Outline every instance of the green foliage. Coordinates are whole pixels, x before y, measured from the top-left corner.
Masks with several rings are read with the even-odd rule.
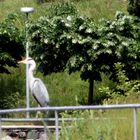
[[[20,74],[18,69],[11,69],[10,72],[12,74],[1,74],[0,77],[0,98],[1,96],[0,104],[0,108],[3,109],[16,108],[25,106],[24,98],[25,98],[24,92],[25,90],[25,84],[24,79],[22,73],[22,71]]]
[[[140,81],[136,80],[130,80],[126,77],[125,72],[123,69],[122,71],[123,67],[120,63],[117,63],[116,66],[117,71],[118,70],[117,74],[119,82],[119,83],[116,88],[119,92],[125,95],[133,94],[137,94],[140,93]]]
[[[37,74],[37,77],[40,77],[45,83],[49,93],[50,99],[50,105],[53,106],[63,106],[74,105],[85,104],[86,102],[88,87],[88,83],[81,80],[80,81],[79,74],[80,73],[77,73],[69,75],[68,73],[64,72],[62,73],[53,73],[46,77],[44,77],[40,74]]]
[[[140,0],[129,0],[128,11],[130,14],[140,17]]]
[[[60,17],[58,16],[63,17],[67,17],[69,15],[76,15],[78,11],[77,10],[75,6],[74,7],[74,3],[64,2],[60,2],[56,3],[52,3],[50,7],[49,8],[49,12],[47,13],[49,17],[50,18],[54,18],[55,16]]]
[[[20,34],[20,30],[17,28],[15,23],[18,17],[16,15],[12,14],[11,14],[4,21],[0,23],[0,73],[5,73],[3,72],[9,73],[7,66],[11,66],[16,67],[17,65],[16,59],[17,60],[19,60],[23,54],[24,50],[22,42],[22,39]]]
[[[126,95],[133,94],[139,94],[140,92],[140,81],[138,80],[130,80],[126,77],[125,72],[126,71],[122,70],[123,66],[119,63],[116,64],[116,68],[118,71],[117,76],[118,74],[119,83],[116,88],[118,91],[118,93]]]
[[[64,72],[65,73],[53,73],[47,77],[42,75],[41,73],[38,73],[34,76],[41,78],[45,84],[48,90],[50,98],[50,106],[57,106],[74,105],[85,104],[86,100],[87,93],[88,89],[88,86],[86,82],[80,80],[79,75],[79,73],[77,73],[70,75]],[[18,69],[12,68],[11,67],[10,72],[12,74],[1,74],[0,77],[0,90],[1,90],[0,94],[1,98],[0,103],[1,103],[0,106],[1,109],[18,108],[22,108],[26,107],[26,92],[25,85],[26,87],[25,80],[25,67],[23,66]],[[33,98],[31,94],[30,95],[30,106],[33,107],[37,107],[38,105],[34,98]],[[34,112],[30,114],[33,116],[35,116]],[[21,114],[18,116],[21,117]]]
[[[56,15],[48,17],[40,17],[38,21],[30,26],[29,31],[31,38],[32,45],[31,50],[32,54],[36,59],[39,65],[39,67],[40,71],[44,73],[45,75],[54,72],[60,72],[65,70],[66,68],[70,73],[74,72],[79,71],[81,72],[81,78],[85,80],[86,80],[90,77],[96,77],[93,79],[97,79],[99,74],[98,75],[97,69],[92,69],[91,63],[90,59],[87,54],[87,50],[92,46],[93,42],[93,38],[97,38],[96,32],[96,28],[92,21],[89,18],[81,16],[77,14],[75,9],[74,7],[72,8],[73,5],[66,3],[61,3],[61,6],[59,5],[55,7],[51,10],[49,11],[55,11],[56,9]],[[58,65],[53,65],[56,64]]]
[[[40,71],[44,73],[44,74],[48,74],[52,72],[56,72],[63,71],[65,67],[70,54],[68,51],[67,45],[67,41],[68,40],[64,39],[63,34],[67,33],[71,29],[70,26],[71,20],[73,13],[73,11],[69,10],[71,11],[67,13],[70,15],[68,16],[65,11],[68,9],[68,11],[69,11],[67,4],[64,4],[61,10],[58,10],[54,5],[54,9],[49,11],[56,11],[57,15],[52,18],[53,12],[52,15],[50,17],[44,16],[40,17],[34,24],[33,23],[29,29],[29,33],[31,34],[31,40],[32,44],[31,49],[31,54],[36,60],[38,62]],[[58,16],[60,15],[57,13],[62,13],[62,16]],[[72,12],[71,14],[69,13]],[[47,70],[46,68],[47,66]]]
[[[105,96],[105,100],[101,100],[103,101],[103,104],[122,103],[137,103],[139,102],[140,86],[140,81],[138,80],[129,80],[128,76],[127,78],[125,72],[123,69],[123,65],[120,63],[116,63],[115,65],[117,72],[117,76],[118,82],[116,83],[116,87],[112,89],[106,86],[104,86],[100,88],[99,89],[100,94]]]
[[[140,57],[140,44],[139,40],[140,36],[140,28],[139,26],[140,20],[131,16],[127,16],[121,12],[117,12],[114,20],[105,20],[97,27],[92,20],[86,17],[80,16],[72,5],[68,3],[62,3],[49,10],[54,11],[51,16],[47,16],[41,17],[35,23],[30,25],[29,32],[31,35],[32,50],[32,54],[36,59],[39,64],[39,68],[45,75],[53,72],[57,72],[64,71],[66,68],[70,73],[80,71],[80,75],[82,79],[87,80],[88,78],[90,85],[93,80],[101,80],[101,72],[106,73],[106,72],[111,74],[111,78],[116,79],[116,73],[114,64],[118,62],[123,63],[126,74],[129,78],[138,78],[140,71],[140,65],[139,61]],[[89,99],[92,98],[93,90],[92,92],[93,86],[89,86]]]
[[[86,17],[80,16],[71,22],[75,23],[74,24],[74,27],[73,27],[71,32],[65,36],[65,37],[69,43],[70,44],[69,48],[71,53],[71,55],[68,61],[67,66],[69,73],[75,72],[76,71],[80,71],[81,75],[81,78],[85,80],[89,79],[89,77],[94,77],[94,79],[98,79],[98,75],[96,69],[93,68],[95,65],[93,67],[92,62],[88,54],[90,49],[91,49],[92,45],[93,45],[94,39],[97,39],[97,28],[94,24],[94,22],[90,19]]]
[[[128,140],[133,138],[132,124],[131,122],[132,118],[131,111],[129,110],[111,110],[107,111],[99,110],[93,111],[95,110],[86,110],[84,111],[76,111],[66,112],[62,114],[62,128],[60,132],[60,139],[63,140],[101,140],[99,139],[108,140],[117,140],[126,139]],[[66,118],[72,118],[70,117],[81,118],[81,120],[76,120],[72,122],[70,122],[70,123],[63,120]],[[71,126],[71,128],[67,127],[70,126]]]
[[[100,39],[95,42],[93,49],[94,49],[92,57],[93,56],[97,61],[97,62],[102,64],[100,70],[106,71],[110,71],[112,73],[111,78],[115,78],[115,68],[114,64],[118,62],[120,62],[124,65],[124,69],[128,78],[133,79],[137,78],[139,77],[140,67],[139,59],[140,53],[140,40],[139,42],[140,34],[140,28],[139,23],[140,25],[140,20],[137,18],[130,16],[125,15],[121,12],[117,12],[115,18],[116,16],[116,19],[112,21],[106,20],[101,24],[100,23],[99,29]]]
[[[55,13],[51,12],[53,16],[49,17],[40,17],[38,21],[36,23],[32,24],[29,30],[30,35],[31,33],[32,51],[31,50],[32,54],[34,57],[36,54],[36,58],[39,63],[39,69],[45,74],[47,74],[51,72],[56,72],[64,70],[66,66],[70,67],[68,68],[70,73],[76,71],[80,70],[84,72],[81,73],[89,73],[87,74],[83,74],[84,79],[87,79],[91,73],[86,71],[91,71],[91,63],[90,63],[88,58],[86,58],[85,54],[87,50],[87,49],[92,48],[91,47],[93,43],[92,39],[97,37],[96,32],[96,28],[92,21],[89,19],[76,14],[76,11],[72,5],[67,3],[65,4],[59,5],[51,9],[50,11],[55,11]],[[67,64],[68,59],[70,58],[69,64]],[[89,63],[90,64],[85,64],[85,63]],[[56,64],[57,62],[57,65],[53,65]]]
[[[82,79],[86,80],[91,78],[94,80],[101,80],[101,72],[110,74],[110,78],[117,80],[116,79],[116,74],[115,63],[119,62],[123,63],[124,67],[122,68],[126,71],[126,75],[131,79],[134,79],[139,78],[140,68],[140,62],[139,64],[140,56],[140,44],[139,40],[140,36],[140,28],[139,23],[140,25],[140,20],[131,16],[127,16],[120,12],[117,12],[115,17],[117,18],[114,20],[109,21],[107,20],[101,23],[97,29],[92,22],[91,25],[88,31],[92,31],[88,32],[88,36],[82,36],[84,32],[80,32],[77,36],[79,37],[72,36],[75,37],[74,41],[70,44],[72,44],[71,51],[73,51],[72,55],[69,60],[68,63],[68,68],[70,72],[73,72],[77,70],[80,71]],[[89,99],[91,98],[93,93],[92,92],[90,88],[89,89]],[[106,94],[100,94],[102,95],[101,99],[106,98]],[[85,24],[85,28],[88,28],[90,24]],[[91,104],[92,102],[92,98],[90,103]],[[79,50],[76,48],[80,48]]]

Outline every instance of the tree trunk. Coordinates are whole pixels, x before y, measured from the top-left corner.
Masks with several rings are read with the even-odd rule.
[[[93,104],[93,100],[94,90],[94,82],[93,78],[90,78],[89,81],[89,88],[88,101],[88,105],[89,105]]]

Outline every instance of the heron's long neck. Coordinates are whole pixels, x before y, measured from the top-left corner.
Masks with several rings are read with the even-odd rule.
[[[33,64],[29,65],[29,72],[28,70],[29,74],[29,79],[32,80],[34,78],[33,73],[35,69],[36,65],[37,64]]]

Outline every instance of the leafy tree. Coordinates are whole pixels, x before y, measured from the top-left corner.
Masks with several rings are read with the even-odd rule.
[[[69,45],[66,39],[65,38],[65,34],[69,33],[72,29],[71,28],[72,25],[69,25],[73,22],[71,18],[73,17],[74,18],[76,14],[76,9],[67,3],[62,4],[64,5],[59,4],[57,5],[52,5],[54,6],[49,9],[50,12],[48,16],[43,16],[38,19],[37,22],[36,22],[32,24],[31,25],[28,30],[31,38],[31,50],[30,54],[35,58],[38,63],[38,67],[40,71],[44,73],[45,75],[54,72],[58,72],[63,71],[66,67],[67,60],[69,59],[70,55],[69,49]]]
[[[36,59],[39,63],[39,68],[44,74],[48,74],[52,72],[56,72],[61,71],[68,69],[69,73],[80,71],[82,80],[89,80],[89,89],[88,104],[93,104],[93,98],[94,80],[101,80],[101,72],[107,73],[111,73],[111,78],[115,78],[116,72],[113,65],[117,62],[122,62],[126,71],[127,75],[132,78],[132,77],[137,76],[136,73],[139,74],[140,70],[139,64],[140,56],[140,41],[139,43],[140,34],[139,19],[128,16],[121,13],[117,13],[115,20],[111,21],[105,20],[97,28],[92,20],[81,16],[76,12],[71,12],[77,10],[71,10],[71,6],[66,4],[59,8],[55,7],[55,15],[46,17],[40,17],[38,21],[30,26],[29,31],[31,35],[32,48],[32,54]]]
[[[45,74],[48,74],[54,72],[58,72],[63,71],[66,69],[68,69],[70,73],[81,70],[81,77],[82,79],[86,80],[90,77],[92,77],[91,74],[93,75],[96,80],[99,78],[97,74],[95,74],[96,70],[95,69],[94,74],[91,72],[89,58],[87,58],[87,50],[92,47],[93,42],[93,38],[97,38],[96,31],[96,27],[91,20],[85,17],[78,15],[76,9],[72,6],[67,3],[66,2],[63,6],[61,5],[57,5],[59,6],[54,8],[56,9],[51,10],[50,14],[51,13],[48,17],[40,17],[40,18],[37,22],[37,23],[31,25],[29,31],[31,34],[31,39],[32,43],[31,52],[38,62],[39,66],[38,66],[41,71]],[[75,68],[72,68],[68,62],[69,58],[71,58],[70,63],[73,58],[73,56],[78,58],[82,58],[83,56],[84,62],[83,60],[79,60],[79,62],[74,64],[76,64]],[[93,86],[93,82],[89,80],[90,82],[90,90]],[[82,64],[83,65],[82,69],[81,69]],[[83,61],[81,65],[80,63]],[[91,98],[93,97],[89,97],[89,99]]]
[[[103,63],[108,65],[109,66],[106,70],[110,71],[112,73],[111,78],[117,79],[115,78],[116,73],[114,64],[118,62],[120,62],[124,65],[124,69],[126,72],[126,76],[130,79],[134,79],[139,78],[140,68],[140,61],[139,63],[140,57],[140,32],[140,19],[136,18],[132,16],[127,16],[124,14],[120,12],[117,12],[115,18],[115,20],[111,21],[106,20],[99,26],[99,30],[100,40],[97,41],[99,42],[94,45],[96,46],[95,53],[100,47],[101,49],[101,53],[98,52],[99,56],[95,56],[100,59],[100,55],[105,57],[107,59],[103,59]]]
[[[80,71],[81,75],[81,78],[84,80],[88,80],[89,82],[89,89],[88,100],[88,104],[92,104],[93,102],[94,83],[94,80],[101,80],[101,77],[99,72],[99,68],[100,66],[95,63],[93,63],[93,59],[90,54],[91,51],[94,43],[99,37],[97,33],[97,28],[91,20],[85,17],[79,16],[81,17],[77,17],[74,23],[75,23],[75,25],[72,33],[71,31],[66,37],[68,42],[71,42],[70,48],[71,52],[72,55],[70,57],[67,64],[67,68],[68,68],[70,73],[77,71]]]
[[[23,55],[24,50],[22,42],[22,39],[20,35],[20,31],[16,26],[16,20],[17,16],[13,14],[10,14],[4,21],[0,23],[0,73],[9,73],[7,66],[11,66],[16,67],[16,60],[21,59],[22,53]]]
[[[128,11],[130,14],[140,17],[140,0],[129,0]]]
[[[93,88],[94,80],[101,80],[101,72],[105,73],[109,73],[111,75],[110,78],[112,78],[116,80],[116,74],[115,63],[120,62],[124,65],[124,70],[126,71],[126,75],[131,79],[134,79],[139,77],[140,69],[140,61],[139,63],[140,57],[140,40],[139,42],[140,34],[140,20],[131,16],[127,16],[120,12],[119,11],[116,15],[115,20],[111,21],[106,20],[100,24],[97,30],[94,29],[97,29],[93,26],[92,22],[90,27],[89,29],[89,24],[84,27],[85,31],[84,32],[88,31],[88,37],[84,36],[85,37],[81,37],[82,33],[78,34],[78,37],[75,37],[71,46],[71,50],[73,50],[73,54],[69,60],[69,70],[73,72],[73,71],[78,70],[81,72],[81,76],[84,80],[88,79],[89,81],[89,92],[88,103],[91,104],[93,103]],[[77,48],[81,48],[78,52]]]

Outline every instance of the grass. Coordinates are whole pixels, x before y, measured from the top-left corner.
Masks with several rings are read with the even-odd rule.
[[[127,10],[127,2],[124,0],[85,0],[87,1],[81,0],[78,1],[74,0],[66,0],[68,1],[72,1],[82,15],[85,15],[93,19],[97,22],[100,18],[113,18],[116,11],[121,11],[126,12]],[[42,15],[46,14],[47,10],[48,10],[49,6],[62,1],[67,1],[65,0],[58,0],[50,2],[49,2],[39,5],[36,2],[36,0],[5,0],[2,2],[0,2],[0,10],[1,8],[0,19],[2,20],[10,13],[16,13],[14,12],[20,13],[20,8],[23,7],[30,6],[28,7],[33,7],[35,8],[35,12],[31,14],[32,20],[37,18]]]
[[[104,110],[94,111],[76,111],[73,116],[80,117],[84,118],[84,119],[80,121],[76,121],[72,123],[72,129],[70,129],[66,128],[66,123],[63,123],[63,128],[61,131],[61,135],[60,139],[63,140],[132,140],[133,138],[133,117],[132,110],[128,109],[124,109],[120,110],[108,110],[102,111]],[[138,137],[140,137],[139,133],[140,131],[140,110],[138,110],[137,117]],[[64,116],[71,116],[66,113]]]
[[[20,12],[20,8],[23,7],[29,6],[30,8],[30,6],[37,7],[37,5],[32,1],[34,0],[21,0],[23,1],[19,0],[11,0],[13,1],[9,0],[5,0],[1,2],[0,3],[0,8],[2,12],[0,14],[0,18],[3,19],[9,14],[11,13]]]
[[[123,0],[88,0],[81,2],[80,0],[77,4],[77,6],[81,14],[85,15],[91,18],[96,22],[97,22],[102,18],[113,19],[116,12],[117,11],[122,11],[126,13],[127,9],[127,2]]]

